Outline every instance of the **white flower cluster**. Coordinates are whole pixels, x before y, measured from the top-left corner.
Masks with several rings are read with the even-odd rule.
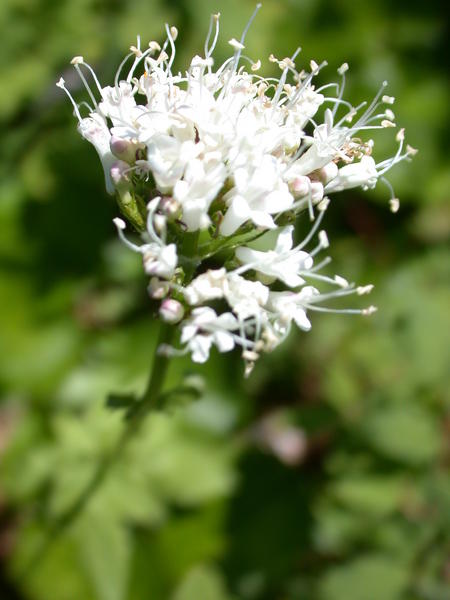
[[[249,372],[261,352],[273,350],[289,333],[292,322],[305,331],[311,327],[307,311],[332,311],[320,304],[328,299],[353,293],[368,293],[372,286],[356,287],[340,277],[328,277],[318,272],[329,261],[328,257],[315,265],[315,255],[328,246],[327,235],[319,228],[331,193],[355,187],[373,188],[380,179],[391,191],[391,210],[398,210],[398,201],[385,175],[390,168],[416,152],[409,145],[404,149],[404,129],[397,131],[398,148],[394,156],[377,163],[372,156],[373,140],[363,141],[357,135],[375,129],[395,127],[391,105],[395,99],[384,94],[385,82],[371,103],[354,107],[343,98],[347,63],[339,67],[340,82],[315,87],[313,81],[323,66],[311,61],[309,70],[298,70],[295,63],[300,48],[289,58],[268,57],[281,71],[279,78],[258,76],[261,61],[253,61],[243,54],[246,35],[259,4],[239,40],[229,40],[234,53],[214,71],[212,55],[219,35],[219,14],[212,15],[203,55],[194,57],[186,73],[172,73],[177,29],[166,25],[167,38],[162,47],[152,40],[144,50],[139,39],[119,66],[113,86],[102,87],[91,67],[80,56],[71,60],[91,101],[75,102],[62,79],[56,84],[67,93],[73,105],[81,135],[95,146],[103,165],[108,193],[116,194],[122,213],[142,235],[144,243],[138,247],[124,236],[125,221],[114,219],[121,239],[133,250],[142,254],[144,269],[150,277],[149,294],[161,303],[160,314],[165,321],[181,324],[181,350],[163,348],[170,353],[190,351],[195,362],[206,362],[213,344],[223,353],[240,345]],[[298,214],[305,211],[313,224],[309,235],[299,244],[293,245],[293,224]],[[279,229],[275,249],[265,251],[253,249],[250,243],[266,231]],[[312,283],[330,285],[331,291],[320,292]],[[317,235],[318,243],[313,250],[305,249]],[[374,308],[344,312],[370,314]],[[127,74],[122,76],[125,65],[131,61]]]

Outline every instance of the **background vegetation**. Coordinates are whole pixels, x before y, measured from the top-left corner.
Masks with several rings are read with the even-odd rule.
[[[412,164],[402,164],[391,177],[403,206],[396,217],[388,211],[386,189],[336,196],[327,224],[336,257],[333,268],[353,280],[376,283],[375,302],[381,310],[370,320],[319,314],[310,333],[294,334],[283,347],[261,361],[250,379],[243,382],[240,356],[216,356],[203,368],[182,359],[173,362],[169,380],[178,382],[187,372],[206,380],[203,398],[171,407],[169,413],[152,415],[79,519],[51,546],[36,569],[23,577],[21,569],[54,522],[78,494],[119,431],[122,414],[104,409],[107,393],[141,389],[155,342],[156,326],[148,305],[139,259],[118,244],[111,221],[117,210],[104,192],[103,177],[94,150],[78,136],[68,101],[54,85],[62,72],[73,90],[78,84],[66,66],[73,55],[83,54],[107,83],[138,32],[145,41],[162,38],[165,20],[180,28],[177,59],[180,68],[202,47],[210,13],[221,9],[223,26],[217,58],[225,57],[227,40],[240,34],[255,3],[251,0],[3,0],[0,4],[0,119],[2,123],[0,174],[0,509],[1,599],[12,600],[444,600],[450,599],[450,420],[448,390],[449,345],[448,280],[449,256],[444,246],[450,230],[448,144],[448,89],[444,43],[446,36],[440,3],[398,0],[266,0],[248,38],[248,51],[253,57],[286,56],[301,43],[303,60],[330,61],[323,79],[331,79],[341,62],[350,62],[348,95],[355,102],[374,94],[383,78],[390,81],[389,93],[397,97],[397,121],[406,127],[408,142],[421,151]],[[381,154],[391,147],[380,142]]]

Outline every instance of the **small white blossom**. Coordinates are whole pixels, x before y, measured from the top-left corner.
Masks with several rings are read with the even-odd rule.
[[[246,267],[246,269],[252,269],[275,280],[278,279],[290,287],[297,287],[304,284],[304,280],[299,273],[312,267],[313,263],[313,259],[308,253],[296,248],[292,248],[293,244],[293,226],[289,226],[280,232],[276,245],[274,250],[264,252],[251,249],[247,247],[241,247],[236,250],[236,256]]]
[[[327,193],[335,192],[357,187],[361,187],[364,189],[371,188],[376,185],[378,174],[375,161],[371,156],[363,156],[359,162],[352,163],[344,166],[339,169],[336,177],[329,182],[325,189]]]
[[[191,316],[185,323],[182,328],[181,339],[181,343],[186,345],[192,355],[193,362],[204,363],[208,359],[210,350],[213,343],[221,353],[230,351],[234,348],[235,343],[232,331],[237,329],[238,325],[236,318],[230,313],[224,313],[218,316],[214,310],[208,307],[202,307],[193,310]]]
[[[114,222],[120,237],[125,244],[132,250],[141,254],[143,258],[143,263],[144,269],[147,275],[154,276],[164,279],[172,279],[178,261],[176,245],[174,244],[164,245],[156,236],[153,229],[151,232],[151,238],[158,240],[157,242],[146,243],[140,246],[134,244],[127,239],[123,232],[126,226],[124,221],[117,217]]]
[[[308,331],[311,329],[311,324],[307,316],[304,306],[305,299],[310,298],[314,295],[319,293],[313,286],[307,286],[298,293],[290,292],[270,292],[269,307],[278,314],[276,325],[279,329],[283,330],[290,325],[293,320],[301,330]]]
[[[223,298],[227,279],[227,272],[225,268],[214,270],[209,270],[195,278],[183,291],[184,294],[190,305],[197,305],[207,301]]]

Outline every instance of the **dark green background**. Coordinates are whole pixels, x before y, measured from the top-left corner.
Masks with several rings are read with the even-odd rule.
[[[154,0],[4,0],[0,3],[0,220],[0,515],[1,599],[12,600],[448,600],[450,596],[450,420],[448,395],[449,257],[445,244],[450,230],[448,144],[449,135],[448,90],[443,3],[397,0],[266,0],[247,38],[247,51],[270,72],[269,53],[283,58],[301,44],[300,62],[329,60],[320,80],[334,80],[335,70],[344,60],[350,64],[347,95],[355,104],[373,95],[384,78],[389,80],[398,123],[406,128],[407,141],[420,150],[413,163],[399,165],[390,178],[403,204],[397,216],[389,213],[387,189],[335,195],[326,222],[335,258],[332,271],[359,282],[377,284],[373,299],[380,311],[370,319],[314,314],[311,333],[295,333],[282,348],[262,359],[249,380],[243,381],[240,356],[215,356],[202,368],[180,359],[173,364],[168,384],[180,382],[186,373],[200,374],[207,382],[202,400],[170,407],[169,413],[152,416],[80,518],[58,540],[33,573],[22,579],[17,575],[56,517],[71,503],[119,432],[121,415],[104,409],[107,393],[142,389],[155,343],[156,325],[145,292],[146,283],[138,258],[118,243],[111,221],[117,211],[104,190],[102,171],[94,150],[77,134],[69,103],[54,84],[62,73],[75,94],[79,84],[67,64],[73,55],[83,54],[106,85],[135,36],[162,41],[165,20],[179,27],[176,66],[184,69],[192,55],[202,51],[210,12],[222,11],[222,31],[216,60],[227,57],[227,39],[239,36],[255,4],[251,1]],[[389,131],[377,142],[378,156],[392,154],[395,146]]]

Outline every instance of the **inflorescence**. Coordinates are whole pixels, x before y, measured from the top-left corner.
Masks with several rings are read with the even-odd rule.
[[[125,237],[126,222],[119,217],[114,220],[120,238],[132,250],[141,254],[145,272],[150,278],[149,295],[160,303],[159,314],[164,321],[181,325],[181,348],[163,347],[159,351],[174,355],[190,352],[194,361],[205,362],[213,345],[222,353],[240,346],[248,374],[261,353],[273,350],[288,336],[293,322],[302,330],[310,330],[309,311],[370,314],[376,310],[373,306],[362,309],[335,309],[324,305],[328,300],[353,294],[363,295],[372,291],[372,285],[356,286],[339,276],[329,277],[320,272],[331,260],[328,256],[316,263],[316,256],[330,245],[321,224],[332,193],[356,187],[371,189],[380,181],[389,187],[391,211],[396,212],[400,204],[385,174],[396,164],[417,152],[405,144],[403,128],[396,133],[398,148],[393,157],[378,162],[372,157],[374,142],[358,137],[368,131],[394,127],[393,97],[385,95],[385,81],[372,101],[354,107],[343,98],[347,66],[346,62],[337,70],[341,81],[316,87],[313,82],[326,63],[310,62],[309,69],[298,70],[295,62],[300,48],[291,56],[280,60],[271,55],[268,60],[279,65],[280,78],[258,76],[261,63],[244,55],[246,33],[259,8],[258,4],[240,39],[229,40],[234,54],[215,70],[212,55],[219,36],[219,14],[212,15],[202,57],[194,56],[186,73],[172,73],[178,29],[166,25],[167,38],[162,47],[154,40],[143,49],[140,38],[120,64],[112,86],[102,87],[93,69],[78,55],[72,61],[91,101],[76,103],[61,77],[57,85],[70,97],[81,135],[95,146],[103,166],[107,192],[116,195],[122,215],[143,238],[140,246]],[[312,225],[308,235],[299,243],[294,243],[294,223],[300,213],[306,213]],[[279,233],[272,250],[257,250],[252,242],[271,229]]]

